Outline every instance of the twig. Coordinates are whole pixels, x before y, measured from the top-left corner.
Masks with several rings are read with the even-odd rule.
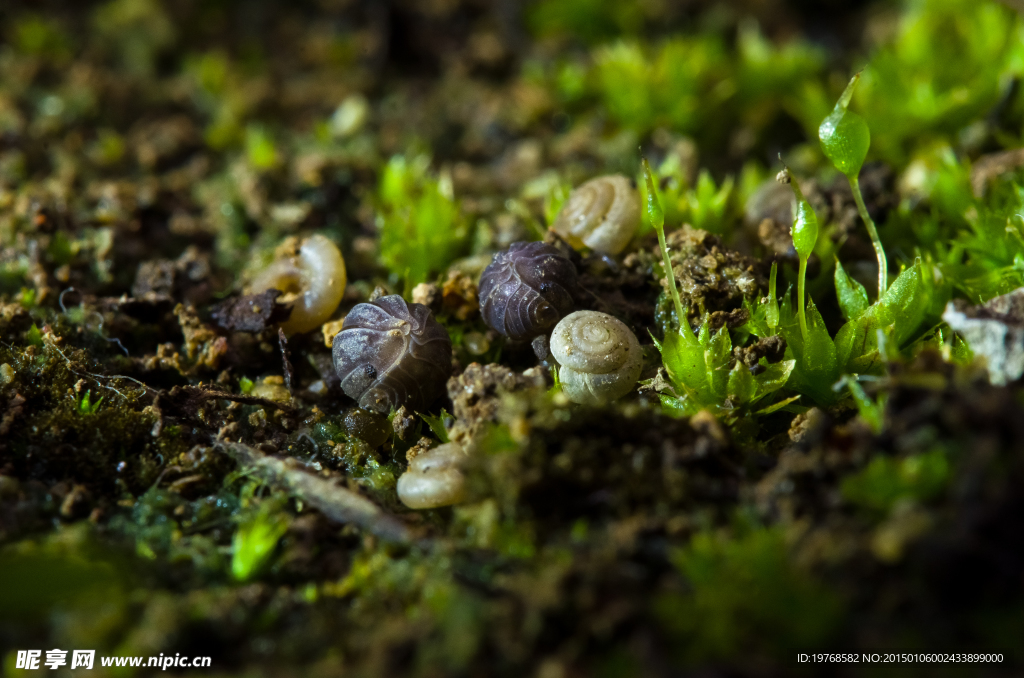
[[[244,444],[218,440],[215,445],[250,473],[267,483],[284,489],[336,522],[351,523],[388,541],[403,543],[412,543],[414,538],[409,528],[394,516],[384,512],[379,506],[359,494],[337,484],[334,480],[326,479],[291,466],[284,460],[264,454]]]
[[[210,400],[217,399],[269,407],[281,410],[292,415],[296,412],[295,408],[287,404],[260,397],[228,393],[229,392],[190,386],[183,387],[174,387],[182,391],[188,391],[191,396],[201,400]],[[173,388],[170,395],[173,397],[175,393]]]
[[[293,370],[292,365],[288,358],[288,344],[286,336],[283,330],[279,326],[278,331],[278,337],[282,360],[283,368],[283,374],[286,386],[289,392],[292,392]]]

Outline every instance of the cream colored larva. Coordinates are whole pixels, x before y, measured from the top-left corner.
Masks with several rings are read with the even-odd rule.
[[[399,499],[407,506],[414,509],[430,509],[460,503],[465,500],[466,490],[465,477],[461,469],[467,455],[457,443],[446,443],[420,454],[411,460],[407,471],[397,481],[397,491]]]
[[[563,318],[554,328],[550,341],[550,351],[559,365],[559,379],[564,393],[575,403],[598,405],[618,399],[632,390],[639,377],[642,366],[642,352],[634,333],[619,320],[607,314],[593,311],[577,311]]]
[[[279,249],[280,256],[258,275],[249,286],[249,293],[257,293],[270,289],[278,289],[286,294],[279,301],[292,303],[293,307],[290,317],[280,327],[289,335],[311,331],[322,325],[335,311],[343,295],[347,281],[345,265],[340,252],[335,244],[323,235],[312,235],[297,245],[293,244]]]
[[[552,229],[575,246],[584,245],[598,252],[615,255],[620,253],[625,248],[636,232],[641,220],[641,206],[638,192],[629,179],[621,175],[607,175],[592,179],[573,190],[552,225]]]

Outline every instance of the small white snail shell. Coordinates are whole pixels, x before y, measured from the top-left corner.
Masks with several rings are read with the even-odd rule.
[[[325,236],[317,234],[306,238],[295,251],[274,261],[255,278],[249,287],[250,293],[258,293],[270,289],[278,289],[286,294],[281,301],[291,301],[293,308],[289,319],[279,325],[289,335],[311,331],[324,323],[338,307],[344,292],[347,281],[345,265],[340,252],[335,244]]]
[[[418,455],[411,460],[407,471],[400,476],[397,483],[398,498],[407,506],[414,509],[430,509],[460,503],[466,498],[466,480],[461,468],[467,457],[461,446],[455,443],[446,443]]]
[[[560,366],[559,377],[563,391],[573,402],[595,405],[611,402],[631,391],[638,379],[642,366],[642,352],[634,333],[619,320],[607,314],[593,311],[577,311],[563,318],[554,329],[550,341],[550,351]]]
[[[627,177],[620,175],[607,175],[592,179],[573,190],[552,225],[553,230],[574,245],[581,243],[598,252],[615,255],[624,249],[635,233],[640,223],[641,209],[639,194]]]

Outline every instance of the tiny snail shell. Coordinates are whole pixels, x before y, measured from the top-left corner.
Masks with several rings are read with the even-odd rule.
[[[323,235],[314,235],[307,238],[287,256],[277,259],[259,274],[249,286],[250,293],[258,293],[270,289],[279,289],[287,295],[294,295],[294,300],[282,297],[281,301],[293,301],[291,316],[279,326],[289,335],[307,332],[317,328],[325,322],[337,308],[343,295],[347,281],[345,264],[340,252],[334,243]]]
[[[333,340],[333,360],[344,392],[355,400],[360,407],[385,414],[404,405],[413,410],[421,410],[430,404],[442,391],[451,372],[452,346],[448,333],[425,305],[406,302],[400,295],[388,295],[371,302],[357,304],[346,317],[342,329]]]
[[[560,366],[559,377],[563,391],[573,402],[594,405],[606,403],[621,397],[632,390],[639,377],[642,366],[642,352],[635,335],[625,324],[610,315],[593,311],[577,311],[563,318],[554,329],[550,342],[551,353]]]
[[[592,179],[573,190],[552,225],[552,229],[577,247],[581,243],[598,252],[614,255],[620,253],[632,238],[640,224],[641,210],[639,193],[627,177],[620,175],[608,175]]]
[[[531,338],[547,332],[564,316],[575,308],[574,298],[578,292],[577,272],[574,264],[553,246],[540,242],[515,242],[505,251],[497,253],[481,275],[479,291],[481,314],[486,324],[498,332],[517,340]]]
[[[446,443],[420,454],[411,460],[407,471],[400,476],[397,483],[398,498],[407,506],[414,509],[428,509],[460,503],[465,500],[466,492],[465,477],[461,469],[467,455],[457,443]]]

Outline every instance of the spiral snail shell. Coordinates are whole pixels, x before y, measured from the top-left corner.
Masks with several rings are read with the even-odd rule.
[[[451,371],[452,345],[446,329],[435,320],[430,310],[424,305],[406,302],[400,295],[388,295],[371,302],[357,304],[346,317],[342,329],[333,339],[333,359],[344,392],[356,400],[360,407],[385,414],[404,405],[413,410],[422,410],[440,394]]]
[[[496,254],[481,276],[479,291],[482,317],[488,326],[513,339],[527,339],[546,333],[565,315],[574,309],[578,286],[577,272],[574,264],[554,247],[541,242],[515,242],[507,250]]]
[[[289,335],[310,331],[322,325],[336,309],[343,295],[347,281],[344,261],[336,245],[325,236],[317,234],[304,239],[299,245],[294,239],[281,248],[280,256],[258,275],[249,286],[250,292],[257,293],[270,289],[278,289],[286,294],[280,301],[290,301],[293,305],[291,316],[279,326]]]
[[[457,443],[447,443],[418,455],[410,461],[408,469],[398,480],[396,489],[400,500],[407,506],[414,509],[425,509],[441,507],[462,502],[466,494],[466,481],[461,468],[467,456]]]
[[[577,311],[563,318],[554,329],[550,342],[551,353],[560,366],[559,377],[563,391],[573,402],[595,405],[607,403],[623,396],[631,390],[639,377],[642,366],[642,353],[635,335],[625,324],[610,315],[594,311]]]
[[[552,229],[577,247],[581,243],[598,252],[615,255],[623,250],[636,232],[641,220],[641,208],[639,195],[629,178],[621,175],[606,175],[592,179],[573,190],[552,225]]]

